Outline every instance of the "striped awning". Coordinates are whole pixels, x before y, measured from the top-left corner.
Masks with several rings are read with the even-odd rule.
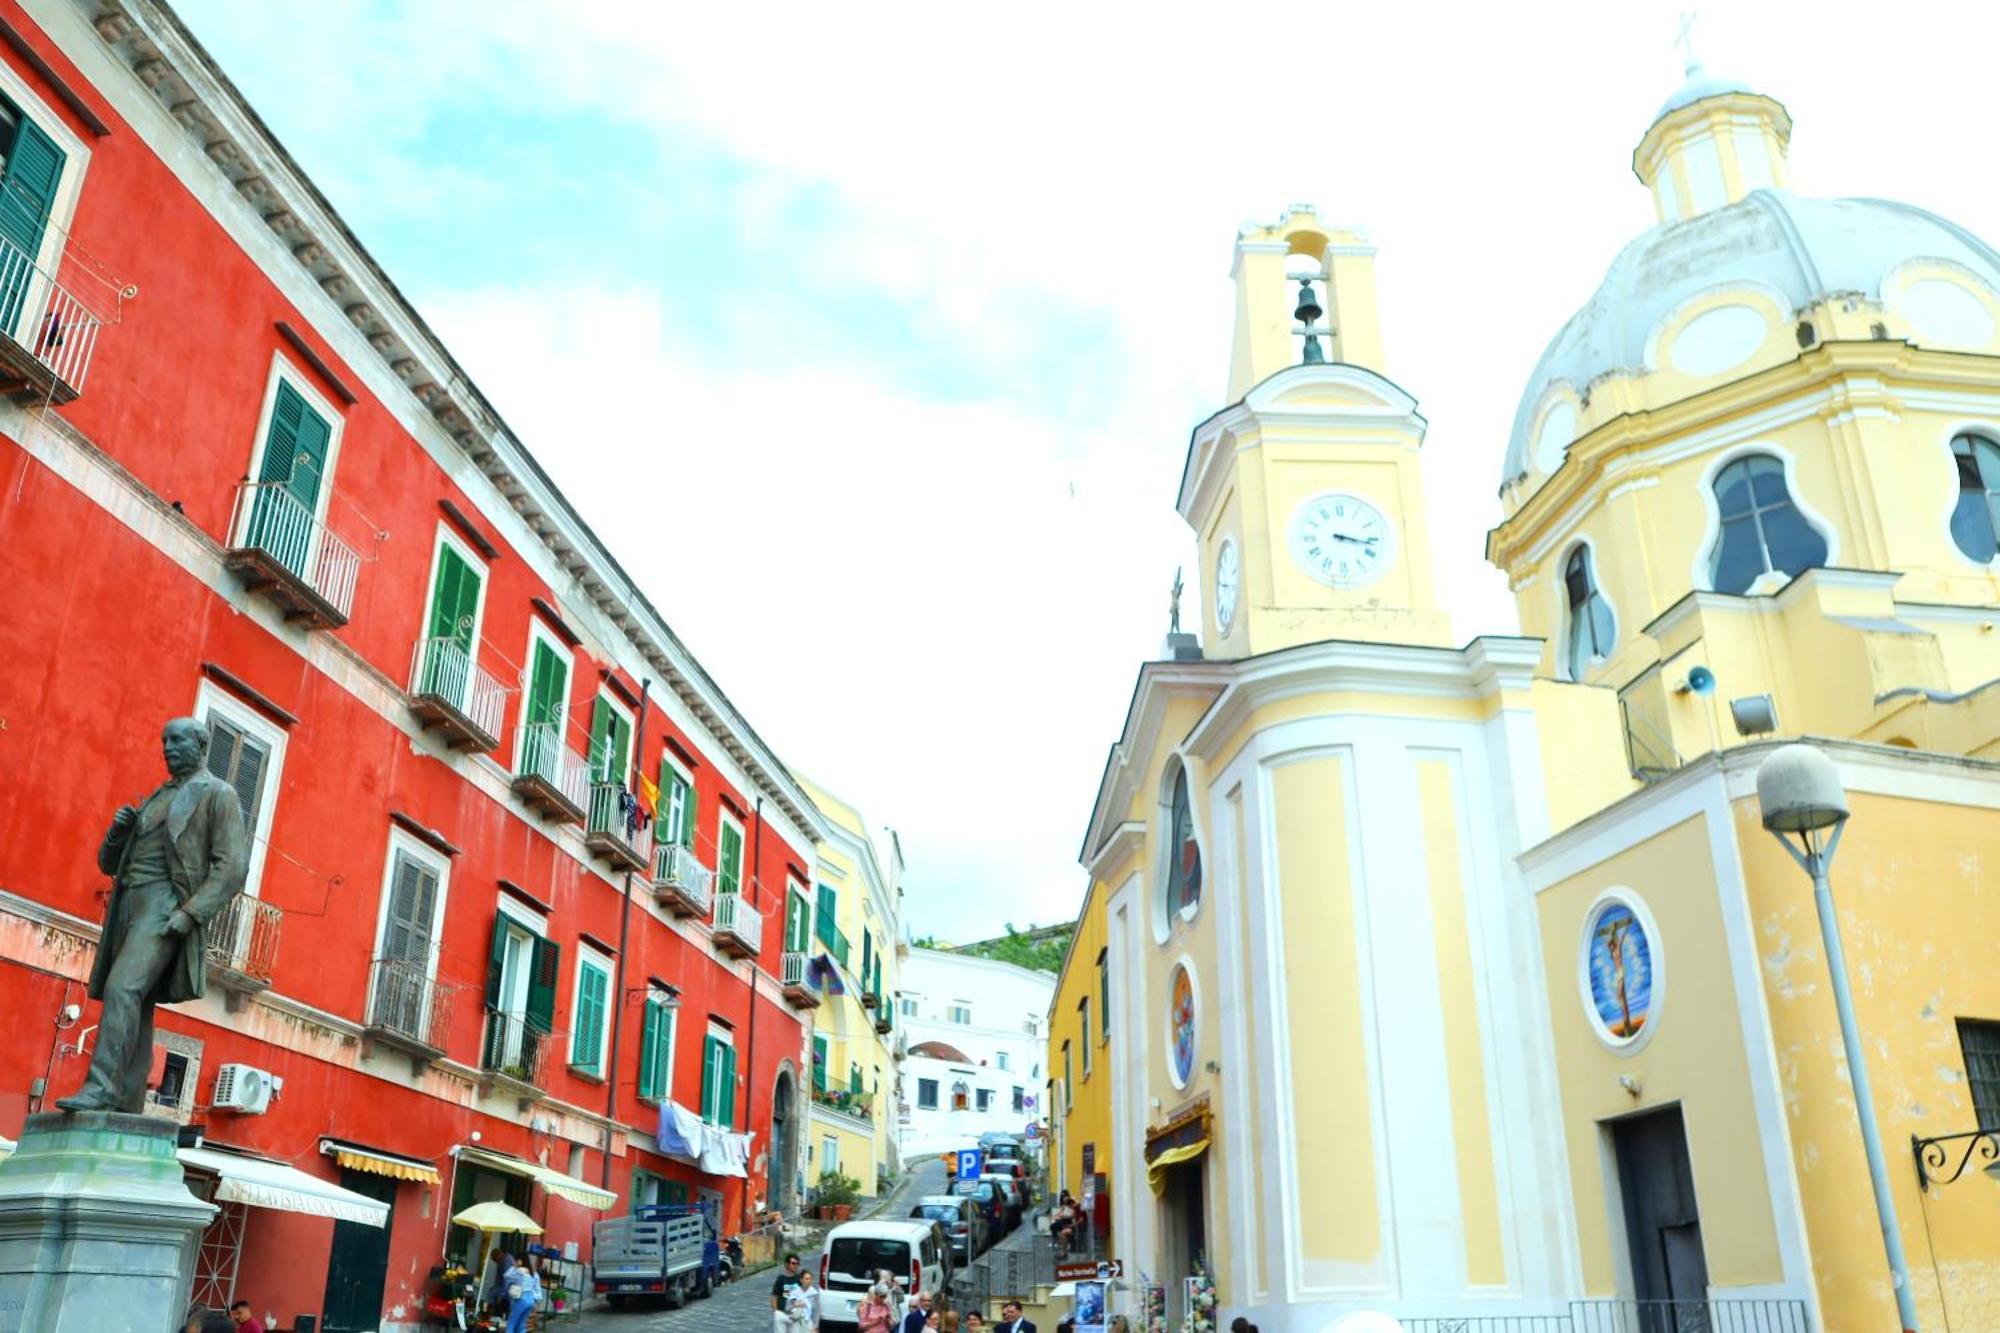
[[[352,1221],[379,1228],[387,1224],[389,1205],[317,1178],[281,1162],[206,1148],[181,1148],[177,1153],[184,1167],[218,1176],[214,1200]]]
[[[442,1179],[435,1167],[423,1161],[335,1139],[322,1139],[320,1146],[321,1153],[333,1157],[341,1167],[402,1180],[439,1185]]]
[[[542,1185],[548,1193],[597,1211],[607,1210],[616,1204],[617,1196],[614,1192],[590,1185],[576,1178],[537,1163],[489,1150],[468,1146],[458,1149],[459,1161],[522,1177]]]

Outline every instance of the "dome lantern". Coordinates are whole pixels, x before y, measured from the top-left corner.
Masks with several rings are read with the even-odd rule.
[[[1633,171],[1652,193],[1658,219],[1663,225],[1683,221],[1737,202],[1759,188],[1789,188],[1787,151],[1792,124],[1789,115],[1780,103],[1737,82],[1711,77],[1698,61],[1688,60],[1685,83],[1663,105],[1632,156]]]

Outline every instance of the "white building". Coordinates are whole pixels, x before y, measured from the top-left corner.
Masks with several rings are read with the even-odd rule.
[[[933,949],[911,948],[903,962],[897,1019],[908,1046],[903,1063],[900,1138],[903,1159],[972,1145],[981,1133],[995,1130],[1020,1134],[1043,1119],[1047,1012],[1057,983],[1054,975],[984,958]]]

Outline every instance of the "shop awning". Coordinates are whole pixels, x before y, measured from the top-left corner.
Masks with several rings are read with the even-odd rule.
[[[616,1193],[586,1183],[574,1177],[539,1164],[493,1151],[468,1146],[458,1149],[459,1160],[528,1179],[540,1184],[548,1193],[597,1211],[609,1210],[616,1202]]]
[[[386,1225],[390,1206],[310,1175],[282,1162],[201,1148],[183,1148],[178,1151],[183,1166],[220,1177],[214,1200],[334,1218],[379,1227]]]
[[[348,1169],[431,1185],[442,1184],[437,1169],[426,1162],[339,1140],[327,1139],[320,1142],[320,1153],[333,1157],[340,1166]]]
[[[1147,1180],[1152,1192],[1158,1195],[1164,1193],[1167,1168],[1197,1158],[1209,1148],[1209,1139],[1203,1138],[1194,1142],[1164,1150],[1147,1163]]]

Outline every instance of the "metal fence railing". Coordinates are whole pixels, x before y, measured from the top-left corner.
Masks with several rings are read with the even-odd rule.
[[[654,864],[653,885],[656,898],[677,900],[678,905],[689,914],[706,917],[711,909],[714,872],[704,866],[691,848],[672,843],[659,844]]]
[[[446,1050],[450,1028],[451,1000],[458,988],[436,981],[429,974],[426,959],[377,958],[372,965],[368,1028],[434,1050]]]
[[[270,983],[275,964],[282,922],[282,911],[270,904],[245,894],[238,894],[207,926],[206,957],[209,965],[266,986]]]
[[[235,536],[232,549],[261,552],[344,620],[351,614],[360,560],[358,552],[332,531],[308,504],[283,481],[245,481],[238,484],[231,529]]]
[[[1398,1317],[1404,1333],[1814,1333],[1803,1301],[1790,1299],[1722,1299],[1684,1300],[1598,1300],[1571,1302],[1565,1310],[1541,1314],[1493,1314]]]
[[[0,237],[0,331],[30,352],[58,380],[79,395],[84,386],[103,318],[10,239]]]
[[[489,737],[498,737],[505,705],[506,687],[473,660],[470,649],[453,636],[421,639],[416,646],[409,689],[411,696],[433,698],[453,709]]]
[[[724,893],[716,895],[713,911],[713,927],[716,934],[733,935],[752,956],[761,951],[761,935],[762,919],[755,907],[745,900],[741,893]]]
[[[586,833],[613,839],[634,857],[638,865],[650,864],[652,858],[654,837],[651,824],[644,819],[636,797],[632,796],[620,782],[600,781],[591,785]]]
[[[519,774],[540,779],[553,789],[576,810],[583,811],[589,798],[589,769],[584,759],[563,743],[560,723],[544,721],[527,723],[523,728]]]
[[[560,1046],[554,1034],[546,1030],[541,1023],[525,1014],[503,1011],[488,1006],[486,1013],[486,1034],[482,1049],[481,1067],[485,1070],[503,1075],[519,1083],[543,1087],[547,1052]]]

